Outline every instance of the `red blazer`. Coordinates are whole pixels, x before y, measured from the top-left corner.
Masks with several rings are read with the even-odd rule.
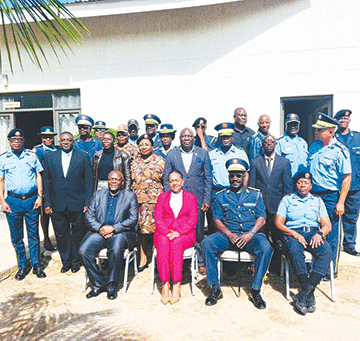
[[[156,228],[155,233],[159,233],[165,235],[170,234],[170,229],[178,232],[182,235],[191,232],[196,234],[195,229],[197,221],[198,215],[197,200],[195,195],[183,190],[183,205],[176,219],[170,205],[170,201],[171,191],[163,193],[158,197],[157,202],[155,209],[154,216]]]

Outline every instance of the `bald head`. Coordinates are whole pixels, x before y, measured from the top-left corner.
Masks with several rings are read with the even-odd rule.
[[[241,107],[240,107],[236,109],[235,109],[234,113],[234,117],[235,123],[236,125],[236,123],[241,126],[245,126],[247,122],[247,113],[245,109]]]
[[[116,171],[111,171],[108,176],[108,185],[109,189],[112,194],[117,194],[115,193],[119,192],[123,185],[123,177],[122,172],[114,170]]]
[[[193,131],[189,128],[184,128],[180,133],[180,138],[181,148],[186,152],[191,150],[193,146],[194,142],[194,135]]]
[[[267,135],[269,132],[270,127],[271,123],[270,116],[265,114],[260,116],[258,122],[259,130],[262,134]]]

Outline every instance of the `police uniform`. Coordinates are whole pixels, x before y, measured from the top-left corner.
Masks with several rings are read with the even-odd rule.
[[[98,151],[102,149],[102,144],[101,140],[97,139],[98,138],[91,137],[89,141],[83,141],[80,137],[74,140],[74,149],[80,151],[85,152],[89,156],[91,163],[93,162],[93,158],[96,151]],[[86,125],[90,127],[94,126],[94,122],[92,118],[88,116],[84,115],[79,115],[76,119],[76,123],[78,126],[81,125]]]
[[[205,134],[204,133],[204,137],[205,143],[208,149],[208,151],[210,151],[216,148],[217,144],[217,140],[215,137]],[[196,131],[196,128],[197,126],[202,124],[206,125],[207,124],[207,120],[205,118],[201,117],[195,120],[192,126]],[[198,147],[202,148],[201,140],[200,139],[198,135],[196,135],[194,141],[194,145]]]
[[[284,236],[285,241],[286,239],[288,254],[296,276],[307,275],[308,271],[304,260],[303,251],[305,250],[311,253],[314,257],[312,272],[319,274],[319,279],[323,278],[329,269],[330,262],[332,258],[332,251],[326,240],[316,248],[311,247],[309,244],[314,235],[320,231],[319,219],[328,216],[324,203],[320,197],[315,196],[310,193],[305,197],[301,197],[295,192],[284,197],[280,203],[277,214],[286,218],[285,224],[288,228],[292,229],[304,237],[307,243],[306,249],[293,236]]]
[[[145,125],[150,124],[155,124],[157,127],[160,123],[161,125],[161,121],[160,118],[155,115],[151,114],[148,114],[143,117],[143,118],[145,122]],[[157,149],[161,147],[162,145],[160,137],[158,132],[157,131],[153,137],[152,136],[153,145],[153,149]]]
[[[352,175],[351,186],[345,202],[345,213],[342,218],[344,234],[343,244],[344,250],[350,253],[354,253],[356,244],[357,229],[356,226],[359,215],[360,205],[360,132],[352,131],[345,135],[341,135],[338,131],[335,134],[336,139],[341,143],[347,147],[350,153]],[[341,110],[333,117],[338,120],[342,117],[351,115],[351,110]]]
[[[248,146],[248,155],[250,160],[252,160],[263,154],[264,154],[263,142],[266,136],[267,135],[265,135],[259,131],[258,131],[250,138]]]
[[[258,189],[248,188],[244,186],[240,193],[235,193],[229,189],[225,189],[218,192],[213,196],[211,205],[214,216],[214,220],[221,220],[229,230],[239,236],[251,230],[254,226],[256,220],[260,217],[266,218],[265,207],[261,192]],[[207,272],[207,284],[220,290],[220,285],[218,277],[217,261],[218,255],[231,248],[232,249],[239,250],[229,240],[227,236],[221,232],[217,232],[203,239],[202,246],[205,257]],[[269,242],[266,237],[262,232],[257,232],[253,237],[245,246],[243,249],[248,252],[257,256],[255,263],[255,273],[252,288],[255,290],[260,290],[265,275],[268,269],[272,256],[273,250]],[[228,167],[234,159],[227,162]],[[235,159],[240,162],[240,159]]]
[[[324,202],[332,224],[332,229],[328,236],[328,241],[332,250],[335,272],[337,274],[340,246],[341,218],[334,213],[339,197],[343,180],[343,175],[347,174],[351,174],[351,168],[350,157],[348,149],[343,145],[334,137],[329,145],[323,146],[321,141],[317,140],[313,142],[309,150],[308,159],[309,170],[313,177],[313,187],[312,192],[317,195],[321,196]],[[335,127],[339,124],[335,120],[323,114],[319,114],[317,123],[312,126],[315,128],[322,129]]]
[[[213,189],[216,191],[226,188],[229,188],[230,184],[229,181],[228,172],[226,168],[226,162],[230,159],[237,158],[241,159],[245,161],[249,164],[249,160],[244,150],[233,145],[225,154],[222,149],[220,143],[215,150],[209,151],[210,162],[211,160],[213,183]],[[221,123],[214,128],[218,131],[219,136],[226,135],[232,135],[234,130],[234,123]]]
[[[277,139],[277,144],[275,148],[276,154],[288,159],[290,162],[291,168],[293,178],[296,173],[304,171],[306,169],[308,152],[308,145],[306,141],[297,135],[295,136],[289,136],[286,131],[283,136]],[[298,114],[292,113],[287,115],[285,124],[296,122],[300,123]]]
[[[175,137],[176,130],[173,129],[173,125],[171,124],[162,124],[160,127],[159,133],[160,141],[161,141],[161,135],[164,134],[170,134],[172,140],[170,146],[168,150],[165,150],[164,145],[163,147],[162,141],[161,144],[161,145],[155,149],[153,149],[153,153],[156,155],[160,156],[165,160],[168,153],[175,148],[173,141]]]
[[[246,152],[248,149],[248,147],[250,139],[255,133],[251,128],[245,127],[244,130],[240,131],[235,125],[233,137],[233,144],[237,147],[244,149]]]
[[[43,143],[40,144],[35,146],[34,147],[34,151],[37,157],[41,163],[42,164],[45,157],[48,153],[55,151],[58,149],[52,144],[51,148],[47,146]],[[52,135],[54,136],[58,134],[54,133],[54,128],[52,127],[46,126],[41,128],[41,132],[37,134],[39,135],[38,136],[42,138],[42,135]]]
[[[7,191],[6,203],[10,206],[11,212],[6,215],[7,220],[9,225],[12,243],[15,249],[17,258],[18,269],[26,269],[26,251],[24,243],[23,220],[25,217],[28,239],[30,258],[32,267],[40,266],[39,251],[38,218],[38,211],[33,208],[38,196],[37,183],[37,174],[43,171],[43,167],[33,151],[23,149],[19,156],[14,153],[11,149],[0,155],[0,177],[4,178],[5,182],[5,188]],[[23,136],[21,129],[15,129],[9,133],[8,138],[15,136]],[[20,134],[14,135],[21,130]]]
[[[129,131],[130,126],[134,125],[134,127],[135,125],[138,131],[139,128],[139,124],[137,120],[135,119],[130,119],[127,124],[128,128]],[[136,146],[137,146],[137,141],[138,135],[133,139],[132,140],[132,136],[129,135],[129,139],[128,142]]]

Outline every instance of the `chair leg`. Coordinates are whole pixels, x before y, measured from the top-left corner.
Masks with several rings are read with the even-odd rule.
[[[191,259],[191,292],[192,296],[195,296],[195,284],[196,270],[196,266],[197,258],[195,250],[194,249]]]
[[[128,277],[129,265],[131,254],[132,253],[129,253],[126,258],[125,263],[124,276],[123,289],[123,293],[125,296],[127,291]]]
[[[87,288],[88,278],[87,272],[85,270],[85,276],[83,286],[83,290],[81,291],[85,292]]]
[[[222,259],[218,258],[217,263],[218,273],[219,285],[221,285],[221,260]]]
[[[151,296],[154,292],[155,280],[155,270],[156,254],[156,248],[153,253],[152,260],[151,278],[151,291],[150,289]]]
[[[285,268],[285,273],[286,291],[286,299],[289,300],[290,300],[290,274],[289,263],[288,259],[284,258]]]
[[[137,259],[137,251],[136,249],[132,250],[134,251],[134,273],[136,277],[138,274]]]
[[[280,273],[280,283],[282,287],[284,284],[284,257],[282,254],[281,258]]]
[[[336,301],[335,286],[335,280],[334,271],[333,262],[331,259],[330,268],[330,278],[331,294],[331,298],[332,302],[334,302]]]

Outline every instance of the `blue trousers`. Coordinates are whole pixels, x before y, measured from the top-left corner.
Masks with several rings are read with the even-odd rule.
[[[360,190],[355,191],[349,191],[345,203],[345,213],[342,218],[344,235],[343,244],[344,248],[350,249],[355,249],[356,244],[357,230],[356,226],[359,215],[360,205]]]
[[[25,219],[26,226],[31,264],[33,266],[39,264],[39,240],[38,227],[39,221],[38,219],[39,215],[38,211],[33,209],[34,204],[38,196],[34,196],[25,200],[20,199],[7,196],[6,201],[11,209],[11,213],[7,214],[7,219],[10,230],[12,244],[15,249],[17,258],[18,268],[21,269],[25,269],[26,265],[26,251],[24,241],[23,219]]]
[[[207,271],[207,282],[209,286],[215,286],[215,288],[220,289],[220,285],[218,277],[217,259],[224,251],[234,247],[225,234],[221,232],[217,232],[207,237],[202,241],[202,246],[204,254]],[[273,252],[273,250],[269,242],[263,233],[257,233],[243,249],[251,254],[256,255],[256,259],[254,263],[255,267],[255,273],[252,288],[255,290],[260,290],[262,284],[270,263]],[[242,233],[238,233],[239,237]]]
[[[308,251],[314,256],[315,260],[313,263],[312,271],[324,277],[329,270],[330,264],[332,257],[332,251],[327,241],[326,241],[317,248],[312,248],[309,244],[316,231],[310,232],[299,232],[305,239],[308,245],[305,249],[294,237],[290,236],[286,236],[283,238],[287,241],[287,245],[289,253],[289,257],[294,271],[296,275],[308,275],[307,267],[305,261],[304,250]]]
[[[337,273],[338,271],[338,266],[340,253],[341,231],[341,217],[335,214],[335,210],[339,197],[340,192],[336,191],[329,191],[325,192],[315,192],[313,193],[321,197],[324,203],[331,222],[332,228],[330,232],[327,237],[327,240],[331,248],[333,254],[334,272]]]

